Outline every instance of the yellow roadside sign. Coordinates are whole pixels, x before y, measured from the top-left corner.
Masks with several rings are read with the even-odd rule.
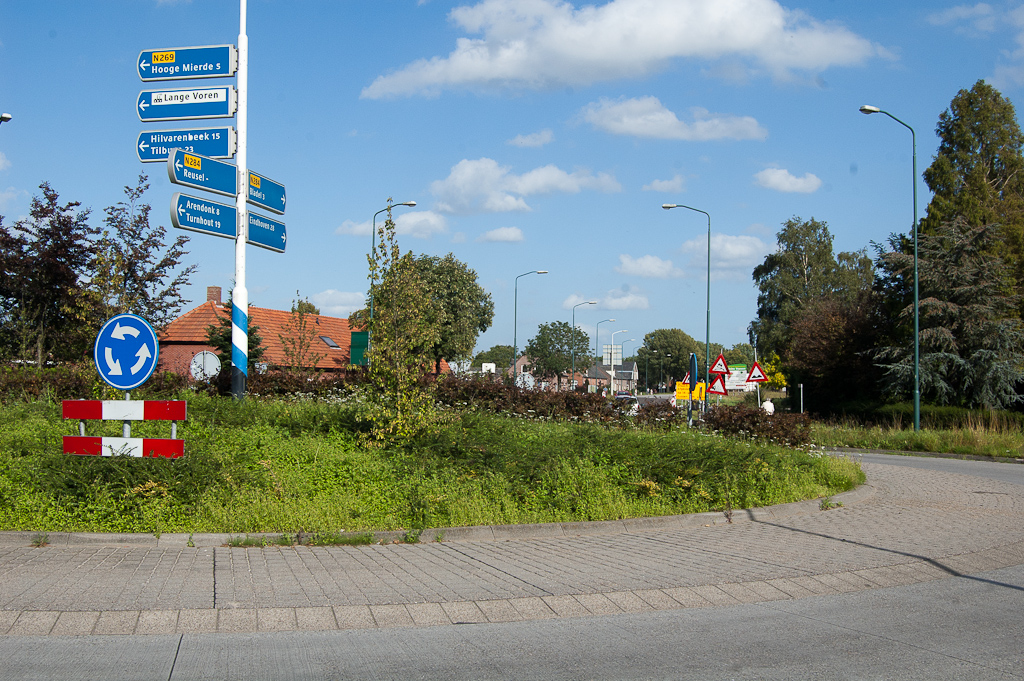
[[[690,400],[690,394],[689,383],[680,381],[676,383],[676,400]],[[704,382],[697,382],[692,399],[699,400],[703,400],[705,397],[705,391],[706,387]]]

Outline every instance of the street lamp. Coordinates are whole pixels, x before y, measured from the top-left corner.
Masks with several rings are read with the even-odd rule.
[[[575,322],[575,308],[584,305],[592,305],[597,303],[597,301],[586,301],[572,306],[572,325],[570,337],[570,341],[572,358],[572,371],[573,391],[576,387],[575,376],[575,340],[574,333],[576,329]]]
[[[711,250],[711,216],[705,211],[681,204],[663,204],[662,209],[669,210],[675,208],[685,208],[695,212],[701,213],[707,216],[708,224],[707,270],[707,280],[706,333],[706,373],[709,378],[710,360],[710,272]],[[703,405],[706,411],[706,403],[707,395],[705,392],[705,397]]]
[[[610,387],[612,392],[614,393],[615,383],[614,384],[615,378],[614,372],[615,372],[614,340],[614,336],[618,333],[623,332],[627,332],[627,330],[619,330],[611,333],[611,350],[610,383]]]
[[[10,121],[12,119],[12,115],[10,113],[4,112],[5,113],[0,113],[0,125],[4,122]]]
[[[415,201],[410,201],[394,204],[389,196],[388,201],[388,206],[374,213],[372,221],[371,234],[371,259],[375,261],[376,232],[375,227],[375,222],[376,216],[383,212],[387,211],[396,206],[402,206],[413,207],[417,205]],[[373,267],[371,271],[370,304],[370,322],[372,323],[374,313],[373,292],[375,281],[375,275],[376,267]],[[367,325],[367,348],[366,352],[368,359],[370,348],[371,326]]]
[[[517,342],[517,296],[518,278],[532,274],[547,274],[548,270],[535,270],[518,275],[515,279],[514,294],[514,334],[513,357],[513,385],[516,385],[517,373],[517,368],[516,366],[518,357]]]
[[[914,276],[913,274],[914,292],[913,306],[914,310],[914,389],[913,393],[914,405],[914,431],[920,431],[920,381],[919,370],[920,366],[919,337],[919,295],[918,272],[918,234],[917,201],[916,139],[916,134],[912,127],[888,112],[872,105],[864,105],[859,108],[860,112],[868,115],[876,113],[882,113],[910,130],[912,136],[913,212]]]
[[[667,352],[665,355],[661,357],[660,365],[661,373],[661,384],[664,384],[664,374],[663,367],[665,358],[670,358],[673,356]]]
[[[651,349],[646,355],[645,378],[645,383],[648,390],[650,390],[649,379],[649,360],[651,354],[657,354],[659,350]]]
[[[613,318],[597,322],[595,329],[595,360],[601,356],[599,352],[599,327],[601,323],[608,322],[613,322],[617,321]]]
[[[624,365],[624,361],[626,356],[627,356],[624,349],[625,348],[625,344],[630,342],[634,342],[636,339],[627,339],[622,342],[623,352],[622,350],[623,367]],[[631,371],[631,375],[632,377],[632,373]]]

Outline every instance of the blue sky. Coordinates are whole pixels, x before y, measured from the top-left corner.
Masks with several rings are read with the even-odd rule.
[[[521,347],[543,321],[570,320],[574,303],[596,300],[576,309],[576,323],[591,333],[601,319],[601,343],[636,338],[624,348],[627,355],[655,328],[678,327],[701,341],[705,335],[706,217],[683,209],[663,211],[661,203],[684,203],[711,214],[711,339],[729,345],[743,341],[757,305],[751,271],[774,247],[774,233],[792,215],[828,221],[838,250],[858,250],[908,228],[912,220],[910,135],[885,116],[862,116],[859,105],[877,104],[916,128],[919,172],[932,161],[937,118],[958,90],[985,78],[1016,103],[1024,81],[1024,4],[975,4],[745,0],[616,0],[589,5],[551,0],[374,0],[249,0],[249,167],[288,186],[286,254],[248,248],[250,304],[286,310],[298,290],[329,314],[345,316],[364,299],[371,217],[390,197],[419,205],[395,210],[403,249],[439,255],[450,252],[473,268],[495,301],[495,324],[478,340],[478,350],[512,342],[514,277],[535,269],[551,273],[519,278],[518,339]],[[150,175],[153,218],[168,227],[172,186],[162,164],[139,163],[133,147],[140,131],[209,125],[210,121],[141,124],[134,110],[138,91],[162,86],[140,82],[134,64],[141,49],[237,43],[238,0],[93,0],[89,2],[0,0],[0,108],[14,117],[0,127],[0,212],[8,225],[25,215],[41,181],[92,209],[96,223],[141,171]],[[190,260],[199,264],[187,297],[202,303],[207,285],[230,286],[234,270],[232,241],[191,233]],[[920,214],[930,198],[918,179]]]

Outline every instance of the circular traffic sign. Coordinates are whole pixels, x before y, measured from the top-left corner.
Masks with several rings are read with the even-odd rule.
[[[139,386],[151,376],[157,365],[159,349],[156,333],[148,322],[140,317],[130,314],[119,314],[106,321],[98,333],[94,348],[94,360],[100,377],[107,383],[116,389],[129,390]]]
[[[217,355],[209,351],[202,351],[194,356],[190,363],[190,372],[192,377],[197,380],[209,380],[218,375],[221,369],[221,363]]]

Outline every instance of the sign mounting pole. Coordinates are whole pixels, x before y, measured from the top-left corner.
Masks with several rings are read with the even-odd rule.
[[[231,381],[232,395],[237,400],[243,399],[246,389],[248,362],[248,303],[245,282],[245,249],[248,225],[247,197],[248,193],[247,142],[247,108],[248,42],[246,32],[246,0],[240,0],[240,30],[238,38],[237,102],[237,165],[239,176],[236,200],[237,224],[235,247],[235,285],[232,295],[232,358]]]

